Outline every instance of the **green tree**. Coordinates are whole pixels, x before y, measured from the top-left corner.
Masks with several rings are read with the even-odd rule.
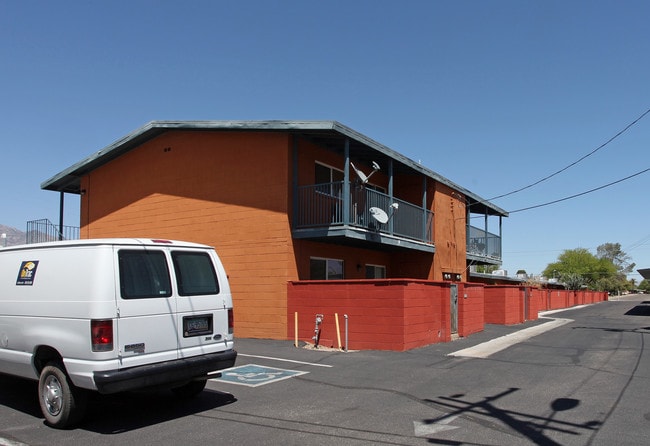
[[[496,265],[477,265],[476,272],[479,273],[490,274],[500,268]]]
[[[566,250],[558,257],[558,261],[550,264],[546,268],[543,272],[543,276],[557,278],[566,284],[569,289],[579,289],[586,286],[592,289],[605,290],[605,286],[610,285],[602,280],[616,276],[617,272],[617,268],[609,259],[596,257],[583,247],[570,250]]]
[[[649,293],[650,291],[650,281],[643,279],[640,283],[638,287],[638,288],[642,290],[646,293]]]
[[[636,264],[632,262],[630,257],[623,251],[622,251],[620,243],[605,243],[597,247],[597,257],[603,259],[609,259],[616,267],[619,273],[627,275],[632,272]]]
[[[597,258],[609,260],[616,268],[618,273],[613,277],[608,277],[602,284],[602,289],[612,292],[619,292],[623,290],[631,290],[635,288],[633,281],[627,281],[627,275],[631,273],[636,265],[632,262],[630,257],[621,249],[620,243],[606,243],[597,247]]]

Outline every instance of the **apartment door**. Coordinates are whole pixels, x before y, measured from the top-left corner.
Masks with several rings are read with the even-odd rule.
[[[454,284],[450,284],[450,307],[451,325],[450,323],[451,329],[451,334],[458,334],[458,285]]]

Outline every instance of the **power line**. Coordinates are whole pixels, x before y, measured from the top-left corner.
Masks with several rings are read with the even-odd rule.
[[[559,170],[526,186],[504,194],[488,199],[490,201],[512,195],[532,187],[545,181],[563,172],[577,164],[606,146],[628,130],[630,128],[647,115],[650,111],[650,109],[648,109],[640,116],[615,135],[595,149],[570,164]]]
[[[627,247],[626,247],[624,251],[629,252],[629,251],[637,248],[644,245],[649,239],[650,241],[650,234],[647,235],[647,236],[631,244]]]
[[[513,211],[509,211],[510,214],[529,210],[554,204],[588,194],[611,186],[627,180],[642,174],[646,172],[650,171],[650,168],[646,168],[646,169],[621,179],[612,182],[590,190],[563,198],[548,202],[515,210]]]

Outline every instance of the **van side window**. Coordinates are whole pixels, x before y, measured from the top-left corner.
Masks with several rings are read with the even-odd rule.
[[[176,274],[179,295],[184,296],[198,295],[219,294],[219,285],[213,265],[212,260],[207,253],[176,251],[172,253],[172,257]]]
[[[122,298],[127,299],[155,298],[171,296],[171,282],[169,276],[167,262],[164,253],[160,251],[126,250],[120,250],[118,254],[119,264],[120,288]]]

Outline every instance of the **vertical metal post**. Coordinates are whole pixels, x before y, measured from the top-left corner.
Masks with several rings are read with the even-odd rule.
[[[502,216],[499,216],[499,259],[501,259],[503,258],[502,249]]]
[[[422,240],[427,242],[431,241],[427,237],[427,181],[427,177],[423,174],[422,189],[422,210],[423,214],[422,227]]]
[[[344,351],[347,352],[348,352],[348,315],[346,314],[344,314],[345,324],[345,344]]]
[[[292,201],[293,209],[292,208],[293,217],[292,219],[294,231],[298,224],[299,203],[298,176],[298,165],[299,161],[298,152],[298,145],[297,138],[295,135],[293,138],[293,161],[292,166],[293,170],[292,175],[292,186],[293,194]]]
[[[342,204],[343,208],[342,212],[343,220],[343,224],[347,226],[350,224],[350,205],[351,201],[350,186],[350,147],[349,138],[346,137],[344,147],[344,178],[343,191]]]
[[[59,231],[58,239],[59,241],[63,240],[63,234],[64,212],[64,193],[62,190],[60,193],[59,220],[59,228],[58,233]]]
[[[389,178],[388,187],[389,201],[390,199],[389,207],[394,201],[394,193],[393,186],[394,188],[393,167],[393,162],[391,158],[388,167],[388,172]],[[393,235],[394,230],[394,226],[392,217],[389,221],[388,232]],[[393,208],[391,215],[394,215],[395,211]]]
[[[483,254],[485,256],[489,255],[488,254],[489,245],[488,236],[488,218],[487,209],[484,218],[484,228],[485,246],[485,250]]]

